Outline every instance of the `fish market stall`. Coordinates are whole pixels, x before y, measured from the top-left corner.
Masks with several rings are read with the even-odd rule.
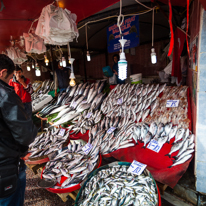
[[[88,177],[82,186],[79,192],[75,202],[75,206],[81,206],[89,204],[100,204],[107,205],[105,204],[120,205],[132,205],[152,205],[154,206],[161,205],[161,200],[158,188],[154,180],[149,171],[145,169],[139,176],[129,171],[129,167],[131,164],[127,162],[113,162],[113,163],[101,167],[92,172]]]
[[[101,109],[106,114],[106,118],[102,122],[101,127],[96,129],[92,128],[89,142],[96,138],[99,138],[101,142],[101,148],[100,150],[103,156],[107,157],[111,156],[121,161],[126,161],[131,162],[134,160],[147,164],[148,168],[153,176],[156,180],[171,187],[175,186],[188,167],[191,160],[192,160],[194,151],[194,135],[190,132],[188,128],[191,128],[191,111],[189,97],[189,92],[187,87],[166,87],[160,90],[160,95],[156,95],[153,91],[149,89],[149,94],[145,93],[145,89],[153,86],[145,86],[142,87],[138,85],[132,100],[127,94],[126,100],[119,98],[118,96],[110,100],[111,104],[106,100],[116,95],[114,88],[102,104]],[[174,100],[179,99],[179,107],[169,108],[166,107],[167,100]],[[153,101],[150,101],[151,98],[145,98],[153,92],[155,97]],[[135,104],[139,99],[143,99],[144,104],[142,101]],[[124,116],[122,117],[118,121],[116,116]],[[124,102],[129,103],[124,106]],[[124,98],[126,97],[119,92]],[[132,91],[128,93],[132,95]],[[121,99],[121,104],[118,103]],[[127,86],[131,88],[134,86]],[[139,88],[141,91],[139,94]]]

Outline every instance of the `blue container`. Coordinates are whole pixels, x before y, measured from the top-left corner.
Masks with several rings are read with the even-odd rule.
[[[111,66],[107,66],[102,68],[103,72],[106,77],[112,77],[113,75],[113,73],[110,67]]]

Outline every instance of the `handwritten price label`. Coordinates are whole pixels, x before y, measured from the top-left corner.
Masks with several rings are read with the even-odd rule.
[[[90,118],[92,114],[93,113],[88,113],[86,116],[86,118]]]
[[[109,134],[110,134],[117,128],[115,127],[110,127],[107,132]]]
[[[156,140],[152,139],[148,145],[147,148],[158,153],[159,153],[159,152],[161,149],[163,145],[160,145]]]
[[[179,103],[179,100],[167,100],[166,107],[178,107]]]
[[[117,100],[117,104],[120,104],[118,105],[122,104],[123,100],[123,98],[121,98]]]
[[[87,143],[82,149],[86,155],[90,152],[93,147],[90,143]]]
[[[63,136],[64,136],[65,132],[65,129],[61,129],[58,135]]]
[[[147,166],[147,165],[141,163],[135,160],[133,160],[132,164],[130,166],[127,171],[137,175],[141,175],[144,170]]]

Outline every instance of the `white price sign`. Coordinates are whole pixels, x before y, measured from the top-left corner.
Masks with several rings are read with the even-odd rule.
[[[82,149],[86,155],[90,152],[93,147],[92,146],[90,143],[87,143]]]
[[[130,166],[127,171],[133,173],[137,175],[141,175],[144,170],[144,169],[148,166],[135,160],[133,160],[132,164]]]
[[[121,98],[117,100],[117,104],[120,104],[118,105],[122,104],[123,100],[123,98]]]
[[[117,128],[115,127],[110,127],[107,132],[109,134],[110,134]]]
[[[163,145],[164,144],[159,144],[156,140],[152,139],[148,145],[147,148],[158,153],[159,153],[159,152],[161,149]]]
[[[92,114],[93,113],[88,113],[86,116],[86,118],[90,118]]]
[[[167,100],[166,107],[178,107],[179,103],[179,100]]]
[[[65,132],[65,129],[61,129],[58,135],[63,136],[64,136]]]
[[[76,107],[77,103],[74,101],[71,106],[72,107]]]

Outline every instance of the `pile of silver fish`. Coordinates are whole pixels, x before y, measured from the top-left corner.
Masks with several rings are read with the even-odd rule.
[[[53,114],[57,112],[59,112],[58,116],[51,121],[53,121],[59,118],[60,118],[58,122],[55,122],[55,125],[58,125],[67,122],[80,115],[80,113],[86,110],[91,108],[95,110],[97,110],[106,96],[106,94],[103,94],[102,91],[105,85],[105,81],[99,81],[98,83],[92,84],[90,85],[86,83],[84,85],[83,83],[71,88],[69,86],[67,89],[65,93],[60,94],[57,101],[55,105],[49,105],[49,106],[42,109],[39,114],[42,116]],[[69,104],[66,107],[65,104]]]
[[[189,128],[189,125],[190,121],[188,118],[188,105],[187,92],[188,88],[187,86],[175,87],[171,87],[167,86],[164,90],[163,92],[163,96],[161,98],[157,97],[157,101],[159,102],[159,106],[155,108],[154,113],[147,118],[146,118],[145,122],[149,124],[154,121],[157,123],[163,122],[162,123],[172,122],[174,124],[172,125],[177,125],[184,128]],[[169,107],[171,108],[166,107],[167,103],[167,100],[179,100],[179,102],[178,107]]]
[[[82,149],[83,145],[81,142],[77,143],[74,142],[76,141],[71,141],[67,148],[63,148],[65,149],[59,153],[51,160],[47,163],[43,172],[43,178],[50,180],[48,179],[56,180],[62,186],[54,186],[55,189],[66,188],[74,185],[79,183],[94,169],[97,164],[99,157],[99,148],[97,147],[93,147],[90,151],[88,155],[85,155]],[[63,182],[61,182],[62,175],[63,176],[68,178]]]
[[[32,101],[35,100],[40,97],[44,94],[46,94],[51,91],[54,90],[54,82],[49,80],[45,80],[42,84],[40,89],[36,91],[31,95]]]
[[[162,85],[156,84],[158,85],[140,84],[132,85],[128,84],[122,85],[124,84],[119,84],[111,91],[107,97],[103,102],[101,106],[101,111],[108,116],[110,116],[114,113],[116,116],[120,116],[125,117],[127,116],[134,121],[140,122],[140,119],[143,123],[145,119],[149,114],[152,115],[154,111],[154,110],[158,105],[157,97],[158,97],[160,93],[164,91],[166,84]]]
[[[102,116],[101,111],[97,110],[95,111],[92,109],[88,109],[90,110],[86,110],[78,117],[77,117],[72,121],[73,125],[71,125],[67,128],[69,132],[70,131],[72,130],[73,131],[69,134],[79,134],[77,133],[81,132],[81,134],[85,134],[87,130],[91,129],[94,125],[100,122]]]
[[[100,150],[101,154],[107,154],[114,151],[119,149],[124,148],[130,147],[135,145],[134,140],[137,144],[137,139],[136,128],[138,127],[131,119],[130,121],[128,116],[123,118],[112,115],[110,119],[110,117],[104,117],[104,119],[99,123],[93,126],[91,130],[89,132],[89,138],[88,142],[93,144],[96,145],[96,144],[100,146]]]
[[[128,167],[124,165],[120,166],[121,165],[115,165],[115,166],[107,168],[101,170],[95,175],[91,177],[91,178],[86,184],[76,205],[83,206],[88,205],[131,205],[138,206],[147,205],[154,206],[158,205],[158,196],[156,187],[154,182],[152,178],[150,177],[144,172],[140,175],[136,175],[131,173],[127,171]]]
[[[46,132],[48,133],[43,133],[35,138],[34,142],[29,145],[29,150],[28,150],[31,154],[29,158],[35,158],[50,154],[51,153],[60,149],[64,146],[64,144],[68,142],[69,133],[67,133],[63,136],[59,135],[60,129],[54,129],[51,131]]]
[[[169,157],[174,152],[180,150],[177,156],[175,157],[176,161],[172,166],[178,165],[183,163],[189,159],[194,151],[194,135],[190,133],[189,129],[180,128],[179,129],[177,125],[173,126],[171,122],[165,123],[167,124],[159,123],[158,125],[153,121],[150,126],[145,123],[139,123],[135,124],[131,119],[130,121],[128,116],[123,118],[112,115],[112,117],[105,117],[100,123],[95,125],[90,129],[89,134],[89,138],[88,142],[90,143],[99,145],[101,154],[105,155],[119,149],[126,148],[134,146],[139,142],[143,142],[143,148],[146,148],[149,143],[153,139],[158,142],[159,145],[169,144],[174,137],[174,142],[171,151],[168,155]]]

